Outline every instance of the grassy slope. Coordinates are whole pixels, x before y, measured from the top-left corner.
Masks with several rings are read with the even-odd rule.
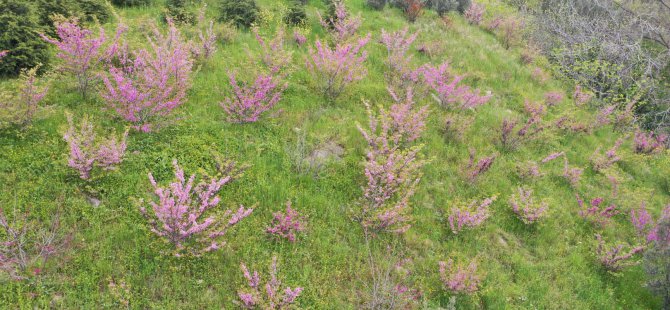
[[[319,309],[356,308],[358,294],[367,279],[366,248],[360,227],[350,220],[348,210],[360,192],[365,144],[354,123],[367,120],[361,98],[380,104],[390,104],[383,80],[385,49],[376,42],[382,27],[393,31],[407,25],[398,10],[371,11],[359,0],[347,2],[352,11],[362,13],[365,20],[360,33],[373,32],[367,77],[332,104],[317,95],[303,66],[306,49],[293,46],[297,69],[279,106],[284,112],[249,125],[228,124],[217,104],[227,86],[227,73],[246,61],[245,46],[256,47],[252,35],[243,31],[232,44],[221,45],[213,60],[197,72],[188,101],[178,112],[185,120],[156,134],[131,134],[129,145],[130,154],[119,171],[93,182],[92,187],[99,191],[104,204],[94,209],[77,190],[82,183],[65,164],[66,144],[61,140],[66,110],[78,116],[89,114],[105,125],[123,129],[97,99],[84,102],[72,90],[72,83],[53,83],[42,118],[27,133],[0,132],[0,202],[4,205],[30,206],[36,216],[48,218],[55,208],[54,200],[62,196],[65,222],[78,230],[66,260],[50,269],[49,276],[36,283],[9,282],[0,286],[0,304],[45,307],[91,308],[116,305],[107,287],[110,279],[129,285],[131,305],[140,308],[230,308],[243,281],[238,268],[240,260],[263,271],[273,254],[280,256],[280,268],[287,284],[307,288],[299,300],[300,307]],[[500,121],[506,115],[521,114],[524,98],[540,101],[547,90],[569,89],[554,80],[541,84],[531,79],[530,68],[520,64],[517,52],[504,50],[493,35],[468,25],[458,16],[449,30],[431,13],[409,27],[421,32],[417,43],[439,41],[445,52],[432,58],[416,54],[416,63],[450,61],[459,72],[468,73],[468,83],[496,94],[491,104],[471,113],[477,118],[464,143],[445,140],[441,131],[446,112],[432,102],[428,129],[422,140],[425,155],[431,159],[413,202],[416,225],[400,240],[384,237],[372,241],[373,253],[380,256],[389,242],[415,260],[413,281],[424,292],[426,308],[445,306],[449,298],[440,287],[436,263],[448,257],[477,257],[487,275],[481,293],[458,300],[464,308],[595,308],[608,309],[657,308],[659,303],[641,286],[644,274],[640,267],[629,268],[618,277],[605,273],[595,264],[592,253],[594,228],[579,218],[572,188],[560,177],[561,167],[558,163],[545,170],[547,176],[530,185],[538,196],[551,200],[551,217],[537,227],[526,227],[513,217],[505,202],[521,181],[514,172],[516,162],[539,159],[556,150],[566,150],[572,164],[585,167],[595,147],[612,145],[619,134],[607,126],[588,136],[554,132],[511,153],[493,144]],[[212,150],[250,165],[244,177],[222,191],[223,205],[258,205],[254,214],[231,233],[228,248],[200,259],[178,259],[159,255],[163,246],[149,231],[130,197],[149,198],[147,172],[152,171],[160,181],[171,179],[171,160],[176,157],[187,172],[213,168]],[[646,199],[656,214],[667,198],[668,156],[642,157],[632,154],[629,140],[622,149],[623,159],[613,170],[623,181],[617,202],[625,211]],[[447,228],[445,213],[454,202],[486,197],[497,193],[501,197],[493,206],[494,214],[484,227],[453,236]],[[295,147],[301,131],[309,148],[331,140],[345,147],[343,161],[330,163],[317,175],[296,172],[288,151]],[[295,244],[272,242],[262,232],[274,213],[289,199],[309,218],[308,233]],[[458,176],[470,146],[485,154],[497,151],[500,155],[492,170],[473,187]],[[578,191],[587,197],[610,194],[607,178],[587,168]],[[623,215],[604,232],[607,239],[632,241],[632,228]],[[158,15],[158,7],[118,11],[133,26]],[[323,8],[321,1],[312,1],[309,10],[311,31],[310,42],[325,35],[315,19],[315,8]],[[567,100],[549,114],[549,120],[573,107]],[[273,1],[261,1],[267,8]]]

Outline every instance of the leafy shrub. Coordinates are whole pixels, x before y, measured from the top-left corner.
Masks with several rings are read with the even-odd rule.
[[[149,5],[153,4],[153,0],[111,0],[111,3],[117,6],[122,6],[126,7],[139,6]]]
[[[234,24],[238,27],[250,27],[257,19],[259,15],[259,9],[255,1],[256,0],[222,0],[220,3],[220,21],[229,22]]]
[[[368,0],[366,1],[367,5],[376,10],[382,10],[385,6],[387,2],[387,0]]]
[[[18,0],[2,0],[0,3],[0,29],[2,29],[2,35],[0,35],[0,51],[6,51],[6,55],[0,62],[0,75],[5,75],[16,76],[24,69],[34,68],[39,64],[46,66],[49,62],[48,44],[41,39],[39,35],[40,29],[34,17],[34,12],[32,8],[26,1]]]
[[[304,25],[307,20],[307,16],[304,4],[302,4],[297,1],[293,1],[289,6],[287,11],[284,17],[284,23],[289,26]]]
[[[88,117],[83,118],[79,126],[75,126],[70,114],[68,120],[69,127],[63,138],[69,144],[69,153],[68,166],[78,171],[81,179],[88,180],[91,178],[91,172],[94,166],[98,167],[104,170],[113,170],[123,161],[127,145],[126,141],[128,133],[127,129],[119,139],[113,134],[106,138],[102,138],[96,137],[95,128]]]
[[[167,0],[166,5],[164,18],[165,20],[170,19],[177,23],[190,24],[194,23],[195,19],[195,14],[190,10],[189,5],[190,0]]]
[[[36,74],[38,67],[28,70],[23,70],[20,76],[22,84],[16,95],[4,95],[0,97],[0,128],[7,126],[15,125],[24,128],[31,123],[38,107],[39,103],[47,93],[48,87],[42,87],[38,85]]]
[[[257,271],[250,273],[247,267],[243,262],[240,266],[249,287],[238,290],[238,296],[241,301],[241,306],[246,309],[289,309],[303,290],[302,286],[294,289],[287,287],[283,288],[281,282],[277,277],[277,257],[273,256],[269,271],[269,280],[266,280],[265,285],[261,285],[261,277]]]
[[[111,17],[111,12],[105,0],[36,0],[37,15],[39,24],[45,27],[45,33],[53,36],[55,33],[55,23],[54,14],[66,18],[77,18],[82,21],[89,22],[96,20],[102,22],[106,21]]]
[[[83,20],[86,21],[91,22],[96,20],[102,22],[108,21],[111,16],[111,10],[107,4],[106,0],[79,0],[75,2],[78,4],[78,7],[83,14]]]
[[[154,189],[154,193],[159,202],[150,201],[151,211],[147,210],[144,206],[140,207],[141,214],[149,221],[153,233],[165,239],[175,246],[175,256],[186,254],[197,256],[219,249],[227,243],[221,239],[227,231],[252,213],[252,208],[247,209],[242,206],[236,211],[227,210],[219,215],[213,215],[205,218],[204,213],[219,206],[220,198],[217,194],[223,186],[232,181],[235,176],[230,174],[232,168],[222,172],[222,176],[200,181],[196,186],[195,181],[195,173],[186,179],[182,167],[181,169],[175,159],[173,163],[176,181],[172,182],[168,187],[160,187],[150,172],[149,179]]]

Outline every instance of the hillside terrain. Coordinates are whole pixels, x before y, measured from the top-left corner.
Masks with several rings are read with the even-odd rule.
[[[596,233],[610,244],[643,245],[629,217],[643,204],[656,219],[669,201],[670,160],[665,150],[651,154],[635,153],[634,130],[611,121],[598,121],[602,111],[592,104],[576,105],[573,83],[551,77],[551,65],[541,57],[525,62],[523,42],[507,48],[503,39],[483,25],[496,14],[513,14],[513,10],[493,0],[483,2],[487,9],[481,26],[471,24],[462,15],[452,11],[443,18],[428,9],[411,24],[395,6],[373,11],[363,0],[346,0],[348,13],[363,18],[353,41],[370,34],[370,41],[365,45],[367,74],[333,99],[321,93],[317,80],[306,65],[316,41],[330,42],[332,36],[319,22],[318,13],[327,9],[321,0],[310,0],[306,6],[307,20],[301,31],[308,39],[302,46],[293,41],[294,28],[287,28],[285,46],[292,54],[284,80],[288,84],[276,106],[249,123],[232,123],[220,103],[230,94],[229,73],[236,73],[240,79],[252,80],[261,48],[251,29],[232,30],[215,21],[216,33],[228,32],[229,38],[216,40],[216,51],[209,59],[196,62],[184,103],[173,111],[174,119],[150,133],[130,129],[124,161],[108,173],[95,170],[93,179],[85,180],[67,164],[70,150],[63,137],[68,129],[68,115],[77,121],[88,115],[99,132],[123,133],[131,124],[117,115],[99,94],[106,88],[99,80],[85,99],[76,89],[74,77],[50,70],[41,79],[50,86],[30,128],[22,129],[11,127],[0,130],[0,206],[10,218],[13,210],[28,210],[30,218],[48,223],[58,211],[62,228],[72,234],[67,246],[35,277],[21,281],[1,277],[0,308],[34,308],[233,309],[239,307],[238,290],[246,285],[240,262],[266,276],[267,267],[276,256],[281,280],[286,286],[304,288],[293,305],[305,309],[359,309],[368,303],[379,279],[402,268],[402,285],[413,291],[409,308],[509,309],[659,309],[662,301],[643,286],[647,275],[639,263],[611,273],[598,262]],[[370,147],[358,128],[369,129],[366,103],[376,112],[395,103],[389,94],[387,49],[380,41],[382,33],[405,29],[418,35],[407,52],[412,66],[449,64],[452,73],[465,76],[462,83],[492,95],[486,103],[471,109],[452,109],[440,104],[433,89],[415,89],[415,107],[428,106],[425,129],[411,146],[418,149],[417,160],[426,160],[410,202],[411,226],[405,233],[369,232],[356,219],[366,182],[365,161]],[[253,212],[225,234],[225,246],[197,257],[171,255],[174,246],[155,235],[140,209],[155,200],[149,172],[161,186],[174,180],[173,159],[189,174],[206,175],[217,171],[217,158],[225,158],[247,168],[233,181],[223,186],[219,194],[221,210],[254,207]],[[101,25],[109,39],[113,37],[118,22],[129,26],[124,36],[131,46],[148,46],[145,36],[154,22],[165,31],[160,2],[149,6],[115,8],[115,16]],[[525,104],[545,104],[548,92],[561,94],[555,104],[546,105],[536,136],[508,146],[500,142],[503,119],[517,119],[523,124],[531,117]],[[474,261],[481,279],[477,292],[459,295],[446,290],[439,271],[439,262],[451,259],[464,265]],[[455,208],[495,196],[484,224],[453,233],[448,218]],[[287,202],[304,217],[304,229],[293,242],[266,234],[275,212],[284,211]],[[510,200],[520,187],[532,190],[533,198],[547,203],[547,214],[534,224],[524,224],[512,210]],[[620,211],[604,224],[581,217],[577,195],[587,202],[599,197]],[[258,0],[262,18],[258,28],[263,37],[272,37],[281,21],[279,0]],[[594,169],[593,155],[611,149],[621,137],[617,162],[602,169]],[[495,155],[491,168],[470,179],[468,164],[471,151],[477,160]],[[582,131],[558,128],[562,117],[590,128]],[[184,39],[197,38],[191,26],[178,24]],[[584,169],[573,183],[564,177],[565,169]],[[5,91],[16,89],[18,80],[6,77],[0,84]],[[216,1],[210,1],[206,18],[218,19]],[[537,166],[537,177],[519,173]],[[557,152],[565,153],[542,164],[542,160]],[[641,261],[640,252],[629,260]]]

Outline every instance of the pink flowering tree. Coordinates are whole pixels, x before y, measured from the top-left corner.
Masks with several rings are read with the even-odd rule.
[[[286,208],[285,212],[274,212],[273,217],[272,224],[265,229],[267,233],[277,238],[281,239],[281,238],[289,240],[291,242],[296,242],[297,234],[305,231],[304,221],[304,217],[299,214],[296,210],[291,207],[290,199],[286,204]]]
[[[381,108],[378,116],[374,114],[370,106],[366,103],[369,116],[369,129],[365,130],[359,124],[359,129],[368,144],[368,151],[365,164],[365,173],[367,184],[364,188],[363,196],[359,203],[361,212],[357,216],[366,230],[377,232],[385,231],[395,233],[403,233],[410,228],[411,217],[409,201],[420,179],[420,169],[426,162],[417,157],[421,147],[411,146],[407,144],[421,133],[416,131],[407,132],[408,127],[414,130],[422,130],[423,126],[414,127],[416,118],[398,115],[393,116],[393,112],[388,112]],[[414,113],[410,107],[407,113]],[[418,121],[423,124],[423,119]],[[399,112],[400,108],[394,110]]]
[[[315,42],[315,49],[310,48],[307,63],[307,68],[312,74],[322,93],[332,100],[338,97],[345,89],[350,84],[364,78],[367,74],[367,70],[364,63],[367,58],[367,52],[363,50],[370,39],[370,35],[360,39],[355,43],[345,43],[337,45],[332,49],[318,40]]]
[[[117,169],[117,166],[123,161],[127,146],[127,142],[128,129],[120,137],[116,137],[113,133],[106,137],[97,137],[93,124],[88,117],[84,117],[77,127],[69,114],[68,121],[69,127],[63,138],[68,143],[69,149],[69,153],[68,166],[78,171],[81,180],[90,180],[92,171],[95,166],[107,171]]]
[[[595,253],[598,260],[605,269],[611,272],[617,272],[628,266],[637,264],[637,262],[631,260],[634,255],[643,251],[644,250],[644,246],[630,246],[626,244],[609,245],[605,243],[600,234],[596,234],[595,236],[598,243]]]
[[[547,92],[544,97],[545,97],[545,102],[546,106],[551,107],[558,105],[563,99],[564,98],[562,92],[553,91],[551,92]]]
[[[591,100],[592,96],[592,94],[582,89],[581,84],[580,86],[579,84],[575,86],[575,90],[573,94],[573,98],[576,106],[580,107],[586,104]]]
[[[108,107],[113,110],[122,118],[132,124],[134,129],[144,132],[150,132],[174,110],[186,101],[186,93],[190,87],[190,78],[192,67],[192,61],[188,44],[183,41],[179,31],[170,20],[167,35],[154,28],[153,36],[148,37],[150,49],[142,49],[130,52],[126,44],[113,49],[115,62],[120,66],[110,65],[108,74],[103,75],[104,89],[101,94]]]
[[[444,63],[437,67],[430,65],[424,65],[421,69],[425,83],[429,87],[435,92],[441,104],[445,107],[463,109],[472,109],[485,104],[490,100],[492,96],[490,92],[482,96],[480,90],[474,90],[465,85],[461,85],[464,76],[452,74],[448,61]]]
[[[260,47],[260,60],[267,68],[271,74],[283,76],[286,70],[291,64],[293,55],[291,51],[285,46],[285,31],[284,27],[280,26],[275,34],[273,38],[265,38],[262,36],[258,27],[251,28]]]
[[[52,217],[51,223],[47,228],[38,222],[29,220],[26,213],[13,212],[13,219],[9,220],[5,214],[4,210],[0,209],[0,232],[2,232],[0,239],[0,271],[4,272],[11,278],[15,280],[26,280],[35,276],[39,276],[45,268],[48,261],[61,252],[66,248],[69,242],[69,236],[64,236],[60,223],[60,212],[55,213]]]
[[[165,187],[160,186],[149,172],[149,179],[154,189],[154,193],[159,201],[151,201],[149,211],[143,205],[140,209],[141,213],[149,222],[153,233],[171,243],[175,248],[175,256],[181,256],[185,254],[196,256],[219,249],[227,243],[222,239],[229,230],[252,213],[253,209],[241,206],[235,211],[227,210],[221,213],[205,217],[205,213],[219,206],[220,198],[217,194],[223,186],[232,181],[233,177],[229,175],[203,180],[195,185],[195,173],[186,179],[183,171],[175,159],[173,163],[176,180]]]
[[[590,161],[594,170],[597,171],[601,171],[610,167],[621,159],[617,153],[618,148],[620,147],[623,142],[623,139],[617,139],[613,147],[609,149],[603,153],[601,153],[601,148],[599,147],[595,150],[594,154],[591,156]]]
[[[511,196],[509,203],[512,210],[519,219],[525,224],[529,225],[535,223],[547,215],[548,207],[548,203],[545,201],[535,202],[532,196],[532,190],[521,187],[518,188],[518,193]]]
[[[470,24],[474,25],[478,25],[482,22],[484,13],[485,13],[485,8],[484,4],[472,3],[464,13],[465,18]]]
[[[667,135],[663,134],[657,134],[653,132],[646,132],[641,130],[635,131],[634,140],[634,152],[641,154],[650,154],[659,153],[663,151],[666,147],[667,139],[668,141]]]
[[[473,260],[466,266],[462,265],[458,265],[450,258],[447,262],[441,261],[439,263],[439,268],[440,278],[445,289],[449,292],[455,294],[472,294],[478,291],[481,283],[481,276],[478,272],[477,263]]]
[[[236,123],[245,123],[256,122],[264,112],[270,110],[281,100],[281,96],[288,84],[279,81],[275,76],[269,75],[259,75],[256,79],[253,84],[238,83],[235,74],[231,73],[229,76],[230,85],[232,86],[232,95],[224,99],[220,105],[228,115],[228,121]]]
[[[602,197],[598,197],[591,200],[588,204],[576,193],[576,197],[579,207],[580,207],[579,214],[582,218],[592,221],[601,225],[606,225],[613,216],[619,214],[619,210],[617,209],[616,205],[612,204],[609,206],[603,206],[604,199]]]
[[[407,53],[411,45],[417,38],[418,33],[409,33],[409,28],[405,28],[395,32],[387,32],[382,28],[380,43],[386,47],[387,51],[387,64],[388,70],[385,74],[388,83],[392,88],[399,89],[404,89],[408,87],[416,86],[421,76],[421,70],[412,68],[412,56]]]
[[[509,149],[514,149],[519,146],[522,142],[536,138],[545,128],[542,124],[542,118],[546,110],[545,106],[541,104],[535,105],[528,101],[525,101],[524,108],[528,116],[528,118],[525,123],[519,124],[518,120],[508,119],[504,119],[501,125],[499,140],[502,147]]]
[[[647,209],[644,202],[638,209],[631,209],[630,214],[630,220],[638,235],[644,239],[648,243],[654,242],[659,240],[658,232],[659,228],[658,228],[661,222],[670,218],[670,205],[664,208],[660,217],[658,220],[654,220],[651,214]]]
[[[495,153],[489,156],[485,156],[478,159],[476,157],[476,150],[473,148],[469,148],[469,160],[463,171],[464,175],[470,183],[475,183],[480,176],[488,171],[492,166],[497,156]]]
[[[205,4],[200,11],[198,16],[197,35],[197,39],[190,42],[193,59],[206,60],[210,59],[216,50],[217,34],[213,31],[214,23],[211,19],[208,23],[205,18],[206,4]]]
[[[295,29],[293,33],[293,39],[295,43],[299,46],[303,46],[307,41],[307,37],[303,34],[297,29]]]
[[[37,80],[36,74],[38,67],[22,71],[20,76],[21,84],[16,95],[4,97],[0,95],[0,128],[7,126],[15,125],[23,129],[31,124],[38,108],[39,104],[47,93],[49,87],[40,85],[41,83]]]
[[[564,156],[564,165],[562,177],[573,187],[577,187],[579,184],[582,175],[584,170],[582,168],[574,167],[570,166],[567,156]]]
[[[451,208],[449,215],[447,220],[451,230],[455,234],[457,234],[466,228],[473,228],[482,225],[486,219],[490,216],[490,206],[497,198],[497,196],[493,196],[480,201],[482,202],[476,200],[466,205],[461,205]]]
[[[296,300],[303,291],[303,287],[296,287],[294,290],[289,287],[284,287],[277,276],[277,257],[273,256],[269,271],[269,278],[263,283],[260,274],[256,271],[250,272],[245,264],[241,263],[240,267],[247,282],[247,287],[238,290],[238,296],[240,300],[239,305],[246,309],[288,309]]]
[[[419,138],[425,129],[426,125],[426,121],[429,112],[428,105],[417,107],[414,101],[414,93],[412,88],[407,88],[404,97],[399,97],[393,90],[389,89],[387,90],[395,103],[390,108],[388,115],[391,119],[392,130],[396,133],[400,135],[400,140],[404,143],[410,143]]]
[[[317,15],[322,26],[329,31],[332,36],[334,42],[338,44],[343,43],[355,36],[356,32],[363,22],[360,16],[351,16],[347,10],[343,0],[334,0],[333,4],[335,7],[335,16],[325,20],[318,11]]]
[[[105,58],[105,52],[102,47],[105,41],[104,29],[100,28],[99,33],[96,37],[91,30],[85,29],[79,26],[77,19],[55,22],[56,32],[59,38],[55,39],[50,38],[45,35],[41,35],[44,40],[56,46],[59,51],[57,55],[62,61],[61,70],[73,74],[77,81],[78,85],[78,89],[82,96],[86,97],[90,88],[95,75],[93,72],[96,68]]]

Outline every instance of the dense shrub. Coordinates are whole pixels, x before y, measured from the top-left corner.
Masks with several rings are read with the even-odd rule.
[[[434,10],[441,16],[451,11],[458,11],[459,13],[463,13],[469,8],[471,4],[471,0],[428,0],[427,4],[429,8]]]
[[[367,0],[367,5],[376,10],[380,10],[384,8],[387,2],[387,0]]]
[[[83,15],[83,20],[88,21],[96,21],[104,22],[108,20],[111,16],[111,12],[106,0],[79,0],[75,2],[78,4],[78,8]]]
[[[306,11],[304,5],[297,1],[293,1],[289,6],[287,11],[284,17],[284,23],[290,26],[301,25],[306,24],[307,16]]]
[[[220,13],[219,20],[232,23],[239,27],[249,27],[257,20],[259,13],[259,9],[255,1],[256,0],[222,0],[220,3]]]
[[[83,21],[89,22],[96,20],[102,22],[106,21],[111,17],[111,12],[105,0],[37,0],[36,4],[38,20],[39,24],[47,28],[44,30],[50,35],[55,35],[55,30],[54,15],[59,15],[68,18],[75,17]]]
[[[136,6],[151,5],[153,2],[153,0],[111,0],[111,3],[117,6],[124,6],[128,7],[132,6]]]
[[[31,123],[38,108],[39,103],[47,93],[48,87],[39,85],[36,75],[38,67],[27,70],[23,70],[20,76],[22,84],[18,90],[11,95],[4,94],[0,94],[0,129],[9,126],[17,126],[23,129]]]
[[[195,14],[189,9],[189,5],[190,1],[186,0],[167,0],[166,5],[164,17],[166,21],[169,18],[178,23],[190,24],[194,23],[195,19]]]
[[[0,0],[0,29],[2,29],[2,35],[0,35],[0,51],[8,51],[6,55],[0,62],[0,75],[18,75],[22,69],[28,69],[37,66],[38,64],[47,65],[49,60],[48,48],[48,44],[41,39],[39,35],[40,30],[33,13],[33,9],[27,2],[20,0]]]

